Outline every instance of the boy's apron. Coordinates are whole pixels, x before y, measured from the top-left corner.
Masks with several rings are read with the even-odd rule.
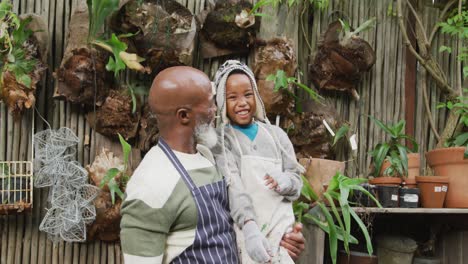
[[[276,192],[265,185],[264,175],[274,171],[282,171],[282,161],[281,156],[272,135],[268,132],[266,128],[259,124],[259,126],[264,130],[271,140],[271,144],[275,147],[275,158],[271,158],[249,155],[245,155],[242,151],[240,144],[233,128],[231,126],[231,131],[234,136],[235,142],[240,152],[241,162],[241,177],[246,193],[248,193],[252,199],[253,207],[256,214],[256,222],[262,232],[266,237],[270,244],[273,256],[273,263],[278,263],[285,264],[294,263],[284,248],[279,245],[283,236],[293,224],[295,220],[292,207],[292,203]],[[242,264],[255,263],[248,255],[245,249],[245,245],[243,233],[236,225],[235,228]]]
[[[235,234],[233,228],[233,222],[230,216],[227,189],[224,179],[217,182],[199,187],[197,187],[183,166],[168,145],[167,145],[161,137],[158,144],[180,174],[185,183],[190,190],[197,206],[197,227],[195,235],[194,243],[190,246],[178,256],[173,259],[171,263],[205,263],[209,264],[228,263],[235,264],[239,263],[237,253]]]

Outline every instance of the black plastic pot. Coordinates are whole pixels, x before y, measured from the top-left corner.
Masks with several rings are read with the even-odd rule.
[[[398,207],[399,203],[399,191],[400,187],[398,186],[386,186],[381,185],[377,186],[377,193],[378,199],[382,206],[383,207]]]
[[[400,190],[400,207],[405,208],[417,208],[419,204],[419,193],[420,193],[418,188],[403,188],[401,189]]]
[[[376,205],[374,201],[365,194],[362,192],[358,190],[353,190],[352,203],[353,201],[356,205],[354,206],[367,207],[375,207]],[[365,184],[361,185],[361,186],[374,196],[376,196],[375,189],[376,187],[373,185]]]

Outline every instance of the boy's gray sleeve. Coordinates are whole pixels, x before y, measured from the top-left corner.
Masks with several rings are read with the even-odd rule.
[[[223,154],[222,148],[219,144],[212,149],[218,169],[224,176],[228,184],[228,192],[230,207],[230,214],[236,224],[242,229],[246,220],[255,220],[256,218],[250,195],[245,190],[242,180],[241,180],[239,167],[240,163],[240,156],[233,152],[228,141],[225,144],[226,155]]]
[[[273,131],[276,135],[279,141],[279,143],[284,151],[281,151],[283,165],[283,172],[289,175],[292,183],[292,187],[290,192],[284,196],[287,200],[293,201],[299,198],[301,192],[302,186],[302,180],[300,175],[301,173],[299,165],[297,161],[295,153],[294,148],[289,138],[285,132],[280,128],[276,126],[271,126],[273,127]]]

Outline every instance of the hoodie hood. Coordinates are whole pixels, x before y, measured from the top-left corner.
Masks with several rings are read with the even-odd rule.
[[[223,64],[215,74],[214,83],[216,90],[216,101],[218,108],[218,115],[222,124],[229,124],[229,119],[226,112],[226,83],[229,76],[233,71],[242,72],[246,74],[250,80],[252,88],[253,89],[256,103],[256,113],[254,114],[254,118],[265,123],[266,119],[266,114],[264,105],[259,94],[255,78],[253,73],[248,66],[236,60],[228,60]]]

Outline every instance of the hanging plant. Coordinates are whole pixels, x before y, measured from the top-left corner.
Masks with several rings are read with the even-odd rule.
[[[340,20],[331,23],[323,36],[312,64],[309,66],[310,70],[310,76],[315,86],[320,89],[341,91],[345,91],[349,93],[357,100],[359,100],[359,95],[356,90],[358,84],[363,74],[368,71],[374,64],[376,59],[374,51],[368,42],[358,37],[358,33],[363,31],[371,27],[375,24],[375,17],[363,23],[357,30],[352,30],[348,23]]]
[[[95,186],[101,187],[102,191],[94,202],[96,209],[96,219],[89,228],[89,239],[93,239],[98,238],[105,241],[114,241],[119,238],[120,226],[120,209],[126,186],[131,174],[129,157],[132,150],[130,144],[119,134],[119,139],[122,149],[122,159],[116,156],[107,149],[102,149],[102,152],[97,156],[92,164],[87,167],[91,180]]]
[[[259,26],[258,22],[251,23],[249,16],[246,12],[254,9],[251,3],[247,1],[241,1],[237,3],[232,3],[228,1],[221,1],[216,4],[213,10],[208,13],[203,24],[202,33],[205,38],[210,41],[213,42],[216,47],[220,48],[236,50],[240,51],[248,49],[251,44],[252,44]]]
[[[194,47],[197,27],[193,14],[184,6],[173,0],[131,0],[124,4],[117,14],[113,17],[110,25],[113,30],[119,33],[126,34],[135,34],[130,38],[134,43],[137,54],[147,60],[143,63],[155,74],[164,69],[171,66],[186,65],[192,65]]]
[[[12,4],[7,0],[0,1],[0,88],[0,101],[4,101],[12,114],[19,114],[25,109],[31,108],[35,103],[35,92],[37,84],[40,80],[46,68],[45,61],[47,54],[47,35],[46,26],[39,16],[32,15],[19,17],[12,11]]]

